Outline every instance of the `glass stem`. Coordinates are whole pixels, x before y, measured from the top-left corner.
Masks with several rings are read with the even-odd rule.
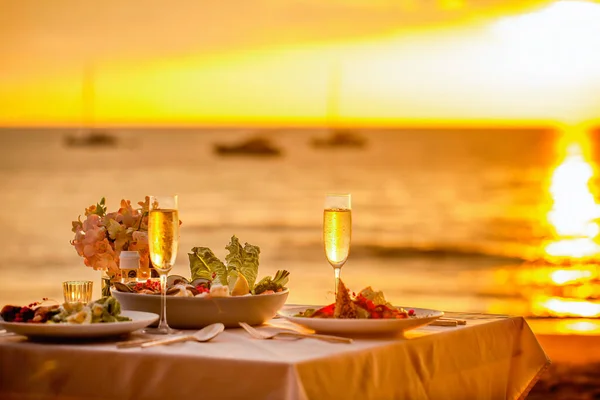
[[[337,297],[337,292],[339,284],[341,272],[341,267],[334,267],[335,281],[335,288],[334,292]]]
[[[160,276],[161,296],[161,318],[159,324],[158,329],[168,329],[168,326],[166,316],[166,294],[167,278],[167,274],[162,274],[161,272]]]

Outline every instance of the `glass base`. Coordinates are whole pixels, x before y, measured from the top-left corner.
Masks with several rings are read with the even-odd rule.
[[[161,335],[171,335],[180,333],[182,331],[176,330],[175,330],[167,326],[168,327],[145,328],[142,332],[146,334]]]

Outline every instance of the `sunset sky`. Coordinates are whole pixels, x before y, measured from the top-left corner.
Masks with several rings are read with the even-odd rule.
[[[98,125],[146,124],[367,124],[371,125],[497,123],[579,122],[599,119],[600,111],[600,2],[588,1],[397,0],[304,0],[290,1],[270,0],[147,1],[106,1],[92,4],[74,0],[54,2],[0,0],[0,125],[79,125],[84,118],[82,90],[85,74],[94,82],[93,118]],[[338,111],[328,111],[328,99],[334,93]]]

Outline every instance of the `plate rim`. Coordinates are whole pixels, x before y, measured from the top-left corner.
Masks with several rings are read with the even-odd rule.
[[[160,315],[151,312],[131,310],[122,310],[120,315],[126,316],[133,318],[132,314],[145,314],[145,316],[140,315],[138,320],[109,322],[82,324],[60,323],[41,323],[19,322],[7,322],[0,317],[0,327],[4,327],[8,332],[10,327],[15,327],[19,328],[24,327],[37,331],[49,329],[54,330],[61,330],[68,329],[72,331],[82,330],[86,331],[91,327],[96,327],[100,330],[101,327],[112,326],[131,326],[131,324],[138,324],[147,321],[151,324],[160,318]]]
[[[433,318],[433,320],[437,319],[445,315],[444,311],[425,308],[417,307],[413,307],[395,306],[395,308],[422,310],[433,312],[439,315],[431,315],[419,317],[403,318],[399,319],[393,318],[380,319],[362,318],[351,319],[341,318],[315,318],[290,316],[283,314],[287,311],[294,311],[305,310],[309,308],[317,307],[320,308],[325,306],[294,306],[284,310],[279,310],[278,315],[293,322],[293,320],[303,321],[304,320],[309,320],[338,321],[337,324],[348,324],[355,323],[358,321],[371,321],[370,324],[380,324],[392,321],[421,320]]]
[[[271,294],[250,295],[219,297],[213,297],[209,298],[201,297],[194,297],[172,296],[167,296],[167,299],[185,299],[185,301],[189,301],[216,300],[227,299],[223,301],[231,301],[231,299],[252,298],[259,298],[267,296],[279,296],[290,292],[289,287],[280,292],[270,293]],[[156,294],[135,293],[129,292],[123,292],[115,290],[115,292],[128,296],[129,295],[141,296],[149,298],[159,298],[160,300],[160,295]],[[111,295],[113,292],[111,289]]]

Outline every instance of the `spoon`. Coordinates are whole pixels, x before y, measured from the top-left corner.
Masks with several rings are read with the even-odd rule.
[[[212,339],[221,333],[225,328],[222,323],[216,323],[207,326],[198,331],[191,335],[179,336],[166,339],[162,340],[158,340],[141,344],[141,347],[144,348],[162,345],[166,345],[176,343],[190,341],[204,342],[208,341]]]

